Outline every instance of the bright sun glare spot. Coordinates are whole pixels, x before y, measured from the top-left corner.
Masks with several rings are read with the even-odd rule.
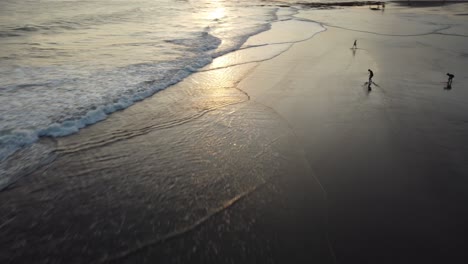
[[[225,9],[221,7],[218,7],[220,8],[216,8],[213,12],[210,13],[210,18],[213,19],[220,19],[224,17],[225,15]]]

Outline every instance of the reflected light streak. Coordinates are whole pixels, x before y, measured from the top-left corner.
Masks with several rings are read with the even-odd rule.
[[[219,68],[226,67],[230,65],[234,65],[235,63],[243,61],[242,60],[242,58],[239,53],[235,52],[217,58],[214,60],[213,61],[209,67],[213,69]]]

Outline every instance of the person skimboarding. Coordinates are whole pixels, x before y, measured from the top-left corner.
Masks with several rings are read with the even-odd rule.
[[[352,49],[356,49],[357,47],[357,40],[355,40],[353,45],[352,48]]]

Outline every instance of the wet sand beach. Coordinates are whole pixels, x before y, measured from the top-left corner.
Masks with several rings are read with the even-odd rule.
[[[406,9],[395,6],[382,12],[369,12],[368,8],[350,11],[345,10],[323,11],[320,16],[308,14],[305,18],[323,22],[327,30],[310,41],[295,45],[286,56],[262,64],[255,70],[263,73],[250,75],[240,87],[252,96],[253,100],[269,105],[290,122],[304,145],[307,160],[328,194],[329,232],[338,263],[432,263],[455,262],[466,259],[464,227],[467,219],[465,186],[467,182],[468,170],[465,159],[467,152],[467,105],[466,76],[462,73],[468,61],[464,59],[467,31],[460,24],[467,23],[457,15],[466,5],[454,5],[449,7]],[[446,72],[461,72],[457,90],[445,90]],[[371,91],[366,91],[367,68],[374,70],[375,76]],[[355,50],[349,49],[356,38],[359,47]],[[411,22],[397,19],[410,16]],[[440,24],[436,22],[440,14]]]
[[[240,50],[217,58],[214,62],[175,85],[69,137],[43,139],[35,148],[48,148],[50,154],[44,163],[0,192],[0,263],[417,263],[463,263],[467,257],[465,235],[468,212],[466,208],[468,176],[468,92],[467,88],[468,3],[449,5],[411,8],[389,3],[384,10],[373,11],[366,7],[350,7],[326,10],[307,9],[299,12],[294,20],[273,23],[272,29],[250,38]],[[375,73],[371,91],[367,89],[368,68]],[[446,90],[447,72],[455,74],[451,90]],[[350,48],[357,39],[357,49]]]

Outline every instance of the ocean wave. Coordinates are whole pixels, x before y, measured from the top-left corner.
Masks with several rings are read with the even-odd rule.
[[[29,145],[37,141],[39,137],[37,131],[24,129],[16,129],[8,131],[0,131],[0,160],[1,162],[11,155],[16,151],[22,147]]]
[[[65,30],[77,30],[94,26],[98,26],[104,24],[115,24],[124,23],[139,16],[137,15],[143,11],[139,8],[133,8],[133,9],[117,12],[106,14],[100,14],[78,15],[64,19],[64,18],[54,20],[44,21],[39,24],[28,24],[6,27],[2,30],[0,30],[0,37],[16,37],[38,32],[45,33],[60,33]]]
[[[195,38],[189,38],[177,39],[167,40],[164,42],[175,44],[181,46],[183,46],[189,50],[196,52],[202,52],[215,49],[221,44],[221,40],[215,36],[211,35],[207,32],[202,32],[196,34]]]
[[[152,46],[163,45],[166,53],[161,53],[161,60],[137,60],[133,63],[109,68],[84,68],[74,65],[49,65],[37,67],[28,65],[23,67],[4,65],[0,67],[0,71],[10,78],[4,78],[0,84],[0,109],[2,113],[0,120],[0,163],[19,150],[29,146],[44,137],[60,137],[72,134],[87,126],[106,119],[109,114],[126,108],[176,83],[210,63],[215,58],[240,48],[249,37],[269,29],[273,20],[278,19],[276,13],[278,8],[269,8],[249,14],[244,17],[230,17],[209,22],[202,27],[205,20],[195,26],[185,24],[184,31],[168,34],[174,38],[158,39],[148,39]],[[16,27],[16,32],[35,32],[43,30],[50,30],[54,27],[74,27],[73,18],[70,23],[58,21],[37,25],[30,24],[23,27]],[[127,48],[126,42],[109,43],[109,47]],[[87,17],[94,23],[96,19]],[[101,21],[110,21],[108,17]],[[83,19],[79,24],[84,25]],[[140,38],[134,41],[145,40]]]
[[[0,132],[0,146],[2,146],[0,153],[0,161],[4,160],[20,148],[31,144],[35,142],[41,137],[60,137],[69,135],[77,132],[82,128],[106,119],[109,114],[127,108],[137,102],[143,100],[159,91],[164,89],[180,81],[198,69],[210,63],[212,60],[211,56],[205,56],[185,65],[185,67],[176,71],[171,77],[154,81],[146,81],[138,85],[133,89],[125,91],[119,98],[99,106],[93,106],[88,110],[78,112],[70,113],[68,118],[61,118],[64,120],[59,120],[50,124],[32,129],[7,129]]]

